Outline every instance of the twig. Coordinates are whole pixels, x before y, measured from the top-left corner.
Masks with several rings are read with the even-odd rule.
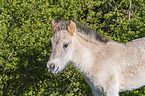
[[[129,20],[130,22],[130,17],[131,9],[131,5],[132,1],[130,0],[129,12]],[[130,32],[130,28],[129,26],[129,30]]]
[[[115,8],[118,14],[118,12],[119,12],[114,0],[113,1],[115,5]],[[110,2],[107,3],[110,5],[114,10],[114,8]],[[121,23],[122,21],[122,19],[120,18]]]
[[[133,1],[130,0],[129,12],[129,19],[130,21],[130,17],[131,9],[131,2]]]
[[[113,1],[115,5],[115,7],[118,13],[118,9],[116,5],[114,0]]]
[[[114,9],[114,7],[110,4],[112,3],[108,2],[109,5]]]
[[[8,57],[7,61],[8,60],[9,60],[12,55],[13,51],[14,53],[14,48]]]

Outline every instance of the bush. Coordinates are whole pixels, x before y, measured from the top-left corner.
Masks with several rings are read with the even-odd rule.
[[[52,36],[50,22],[51,24],[52,19],[59,20],[63,19],[68,20],[73,20],[77,22],[81,22],[82,24],[86,24],[102,34],[106,37],[109,37],[118,42],[122,42],[124,43],[134,39],[144,37],[145,35],[145,1],[141,0],[132,0],[130,9],[130,1],[122,0],[97,0],[99,1],[91,0],[18,0],[2,0],[1,3],[0,14],[1,12],[0,26],[1,24],[0,31],[0,78],[0,94],[5,96],[10,95],[48,95],[52,96],[67,95],[85,95],[89,96],[92,95],[91,90],[84,80],[82,75],[73,66],[69,66],[60,74],[56,77],[49,73],[47,71],[46,65],[50,55],[51,49],[50,40]],[[121,96],[137,95],[140,96],[145,95],[145,91],[144,87],[140,88],[141,89],[120,93]]]

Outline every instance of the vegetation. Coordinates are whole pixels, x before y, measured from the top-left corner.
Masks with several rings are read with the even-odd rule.
[[[0,95],[6,96],[17,95],[33,95],[64,96],[68,95],[85,96],[83,95],[90,96],[92,95],[90,88],[84,80],[82,75],[71,65],[66,68],[62,73],[56,76],[47,72],[46,64],[49,59],[51,48],[50,40],[52,36],[51,29],[51,23],[52,19],[59,20],[63,19],[68,20],[73,20],[89,26],[99,32],[106,37],[109,37],[118,42],[124,43],[134,39],[140,38],[145,36],[145,0],[1,0],[0,15],[0,63]],[[120,93],[120,96],[141,96],[145,95],[145,86],[137,90],[128,91]]]

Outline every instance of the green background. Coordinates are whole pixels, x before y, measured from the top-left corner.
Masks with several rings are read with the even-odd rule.
[[[90,88],[84,80],[82,75],[71,65],[67,67],[63,72],[56,77],[51,74],[47,72],[46,64],[49,59],[51,48],[50,40],[52,36],[51,29],[51,22],[53,18],[57,21],[62,20],[71,20],[87,25],[92,28],[99,32],[103,35],[112,39],[117,42],[120,42],[124,43],[138,38],[145,37],[145,0],[1,0],[0,3],[0,89],[0,95],[7,96],[29,95],[58,96],[76,95],[77,96],[93,96]],[[120,96],[145,96],[145,86],[136,90],[133,90],[120,93]]]

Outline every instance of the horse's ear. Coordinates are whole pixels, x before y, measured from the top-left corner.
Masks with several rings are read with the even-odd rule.
[[[57,28],[57,24],[54,19],[53,19],[51,23],[52,31],[53,34],[55,32]]]
[[[76,31],[76,25],[72,20],[69,26],[68,25],[68,30],[71,36],[73,36],[75,31]]]

